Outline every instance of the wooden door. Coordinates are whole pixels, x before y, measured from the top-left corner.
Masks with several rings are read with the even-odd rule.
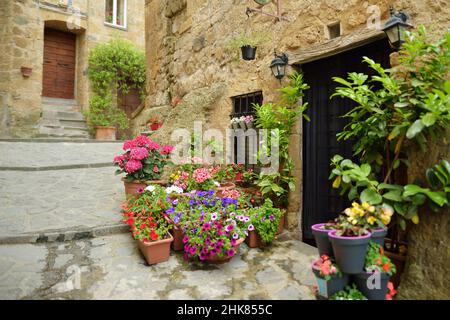
[[[340,196],[338,190],[331,188],[331,183],[328,179],[331,171],[330,163],[333,156],[339,154],[352,160],[352,141],[337,141],[336,134],[342,131],[347,122],[342,116],[354,106],[353,102],[345,99],[337,98],[329,99],[338,85],[331,79],[335,76],[346,78],[349,72],[359,72],[367,74],[374,74],[362,60],[363,56],[367,56],[379,63],[385,68],[389,68],[389,55],[391,51],[387,40],[381,40],[366,46],[343,53],[332,57],[306,64],[302,66],[306,81],[312,88],[306,92],[305,101],[310,104],[307,114],[311,118],[311,122],[304,121],[303,132],[303,200],[302,224],[303,240],[314,245],[313,236],[311,232],[311,226],[317,223],[326,222],[333,219],[350,204],[346,196]]]
[[[119,91],[118,96],[118,105],[126,114],[130,121],[134,112],[140,107],[141,103],[140,93],[138,89],[132,88],[126,93]],[[124,138],[125,139],[133,139],[133,132],[132,127],[124,130],[118,130],[118,135],[120,139]]]
[[[43,96],[48,97],[70,99],[74,98],[75,69],[76,63],[76,36],[73,34],[51,29],[45,29],[44,36],[44,54],[43,77]]]

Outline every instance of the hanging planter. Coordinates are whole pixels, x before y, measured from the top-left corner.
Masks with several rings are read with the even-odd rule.
[[[241,47],[242,56],[243,60],[249,61],[251,60],[255,60],[257,47],[253,47],[249,45],[244,45],[246,46]]]
[[[350,237],[342,236],[337,235],[337,229],[328,233],[329,237],[337,263],[342,272],[350,274],[357,274],[363,272],[368,244],[371,238],[371,233],[367,231],[366,235]]]

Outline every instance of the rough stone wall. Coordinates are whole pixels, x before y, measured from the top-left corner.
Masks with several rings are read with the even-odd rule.
[[[104,1],[84,0],[74,0],[73,5],[81,11],[82,15],[79,19],[74,19],[73,15],[64,8],[57,7],[59,0],[38,1],[34,0],[1,0],[0,5],[0,35],[2,40],[0,44],[0,54],[2,58],[0,62],[0,137],[19,137],[24,138],[33,137],[36,133],[36,128],[41,116],[42,104],[41,99],[42,85],[44,26],[52,27],[77,34],[77,49],[75,95],[79,105],[84,109],[88,107],[89,101],[89,86],[87,74],[87,62],[89,51],[99,43],[104,42],[116,37],[122,37],[130,40],[143,50],[145,41],[144,28],[144,0],[138,0],[128,1],[128,25],[127,30],[122,30],[105,25]],[[27,78],[22,76],[20,69],[23,66],[33,67],[32,77]],[[75,23],[79,28],[68,30],[67,22]]]
[[[229,115],[232,111],[232,96],[262,90],[265,102],[275,101],[278,97],[277,89],[282,85],[272,76],[269,66],[275,52],[296,52],[326,42],[328,38],[328,25],[340,21],[341,25],[342,35],[349,35],[367,26],[367,20],[373,13],[370,6],[378,5],[382,24],[389,15],[389,5],[393,4],[397,10],[405,9],[411,16],[413,22],[416,26],[423,24],[434,27],[432,31],[438,37],[450,26],[450,6],[447,0],[415,0],[411,1],[399,0],[327,0],[283,1],[283,10],[288,21],[277,22],[274,18],[252,13],[250,19],[245,15],[246,6],[256,6],[252,0],[235,0],[231,1],[211,0],[146,0],[146,31],[148,68],[148,96],[145,109],[134,119],[133,127],[136,134],[145,130],[145,123],[151,117],[159,115],[165,118],[165,125],[156,133],[155,138],[167,142],[174,127],[193,129],[193,120],[207,120],[204,126],[223,130],[229,126]],[[272,38],[269,42],[258,48],[256,61],[244,61],[226,50],[227,41],[242,31],[264,31]],[[298,123],[291,140],[291,150],[296,166],[294,173],[297,181],[297,190],[291,193],[288,220],[290,229],[298,227],[301,205],[302,172],[301,165],[302,137],[301,124]],[[274,12],[274,6],[265,6],[265,11]],[[183,102],[177,106],[177,101]]]
[[[450,286],[448,285],[450,281],[449,267],[450,261],[450,210],[449,207],[436,213],[429,210],[423,209],[420,213],[420,224],[411,226],[408,236],[408,256],[405,270],[399,290],[399,298],[406,299],[450,299]],[[408,172],[408,177],[410,182],[414,182],[417,178],[425,182],[425,169],[433,166],[443,159],[450,160],[450,129],[438,142],[429,144],[427,152],[422,152],[419,150],[414,150],[409,154],[409,158],[414,160],[411,167]]]

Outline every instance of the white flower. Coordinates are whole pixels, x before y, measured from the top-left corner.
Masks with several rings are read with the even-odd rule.
[[[220,183],[216,181],[214,181],[214,185],[217,187],[220,187]]]
[[[146,186],[145,191],[154,192],[154,190],[157,188],[153,185],[151,185],[147,187]]]
[[[166,193],[169,194],[175,193],[179,194],[183,193],[183,189],[177,186],[173,185],[173,186],[166,188]]]

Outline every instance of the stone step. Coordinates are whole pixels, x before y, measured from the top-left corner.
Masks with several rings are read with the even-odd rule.
[[[77,106],[77,101],[74,99],[64,99],[56,98],[42,97],[42,103],[43,105],[56,106]]]

